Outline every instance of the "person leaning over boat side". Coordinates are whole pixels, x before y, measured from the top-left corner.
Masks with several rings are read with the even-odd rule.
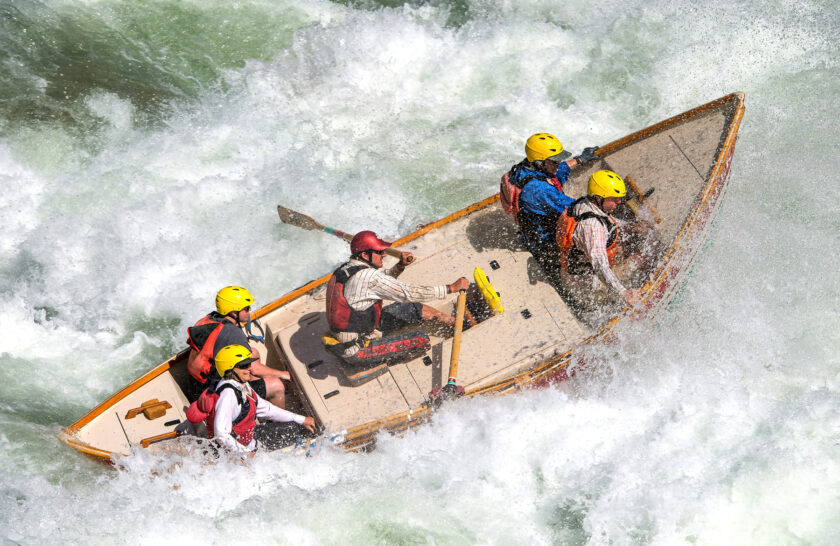
[[[401,282],[396,278],[414,258],[410,252],[402,252],[399,262],[387,270],[382,270],[384,250],[391,244],[382,240],[372,231],[363,231],[356,234],[351,241],[351,259],[335,270],[327,288],[326,301],[327,319],[338,344],[328,345],[328,349],[349,364],[359,366],[371,366],[386,362],[390,363],[413,359],[429,349],[429,337],[420,331],[401,336],[392,332],[404,326],[430,320],[449,326],[454,325],[454,318],[420,302],[444,299],[447,295],[469,287],[469,281],[462,277],[449,285],[425,286]],[[383,307],[383,298],[397,302]]]
[[[522,240],[547,275],[552,276],[558,267],[558,251],[554,238],[557,221],[561,215],[575,200],[564,193],[563,186],[568,180],[572,169],[598,159],[595,153],[599,147],[586,147],[580,155],[570,159],[571,154],[563,149],[562,143],[553,135],[546,133],[535,133],[525,142],[526,158],[514,166],[502,178],[500,193],[502,205],[506,212],[513,215],[519,227]]]
[[[250,350],[243,345],[230,345],[222,348],[216,355],[214,367],[221,379],[215,389],[218,398],[208,418],[212,423],[213,439],[220,445],[236,453],[247,453],[256,451],[257,443],[254,434],[257,418],[280,422],[295,422],[311,432],[315,432],[313,417],[300,415],[273,405],[258,394],[251,386],[253,377],[251,368],[258,358],[253,358]]]
[[[588,180],[587,196],[578,200],[562,214],[557,224],[556,241],[560,252],[562,269],[574,280],[585,281],[588,276],[594,275],[630,306],[640,303],[640,294],[638,290],[625,288],[612,269],[616,262],[617,251],[620,244],[631,252],[630,256],[641,264],[639,236],[649,238],[651,250],[644,255],[648,262],[657,254],[656,243],[648,226],[640,222],[631,223],[614,218],[611,214],[626,196],[625,182],[618,174],[608,170],[598,170]]]
[[[212,362],[219,350],[228,345],[237,345],[250,346],[253,353],[257,355],[251,368],[251,374],[254,378],[251,385],[260,395],[281,408],[285,408],[285,387],[282,380],[291,380],[289,372],[272,369],[262,364],[259,359],[259,353],[255,345],[250,343],[248,336],[243,329],[250,317],[250,309],[255,300],[248,290],[239,286],[230,286],[220,289],[216,296],[216,310],[199,320],[194,326],[189,328],[187,342],[191,349],[188,362],[188,369],[193,380],[192,391],[187,397],[194,400],[205,388],[214,384],[220,379]]]

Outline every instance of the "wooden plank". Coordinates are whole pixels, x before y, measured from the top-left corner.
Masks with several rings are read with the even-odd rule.
[[[165,426],[166,422],[176,421],[182,422],[186,420],[185,409],[188,405],[186,399],[170,374],[166,373],[157,376],[112,405],[109,412],[100,416],[88,426],[77,432],[76,439],[95,447],[113,452],[125,453],[131,444],[139,443],[142,439],[167,432],[178,425]],[[168,409],[163,417],[153,420],[149,420],[143,417],[126,420],[123,416],[131,409],[138,407],[144,402],[153,398],[169,402],[172,407]]]
[[[422,392],[419,386],[405,363],[400,363],[389,367],[390,374],[404,397],[409,407],[416,407],[425,402],[426,393]]]
[[[391,412],[402,411],[409,408],[407,402],[389,374],[386,379],[375,378],[357,386],[347,380],[343,367],[338,358],[325,350],[320,338],[322,333],[329,330],[325,315],[322,311],[313,321],[305,316],[297,323],[281,331],[275,336],[305,396],[313,402],[312,406],[318,420],[329,430],[344,428],[358,423],[362,419],[377,419]]]

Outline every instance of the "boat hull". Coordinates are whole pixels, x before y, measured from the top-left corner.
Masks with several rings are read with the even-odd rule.
[[[419,258],[404,274],[410,282],[433,278],[443,282],[469,273],[475,263],[489,264],[499,271],[489,271],[508,311],[465,332],[459,376],[467,397],[491,394],[506,394],[528,388],[538,388],[569,378],[584,363],[575,358],[588,345],[608,342],[624,321],[653,320],[671,303],[706,237],[723,197],[744,108],[744,94],[733,93],[600,147],[601,161],[575,174],[566,189],[572,196],[583,193],[590,171],[607,167],[623,176],[632,174],[644,191],[655,187],[649,202],[664,219],[656,226],[666,244],[666,251],[642,287],[642,305],[635,308],[620,308],[598,324],[586,324],[544,279],[519,241],[512,221],[501,212],[498,193],[395,241],[394,246],[410,250]],[[294,379],[289,399],[297,408],[315,416],[321,430],[350,450],[369,449],[382,430],[398,434],[427,420],[437,406],[428,395],[445,376],[449,340],[433,337],[432,357],[389,368],[386,374],[358,386],[348,381],[336,359],[326,353],[318,340],[325,326],[323,292],[330,275],[324,275],[278,299],[253,314],[266,326],[268,340],[261,356],[269,366],[289,370]],[[186,351],[180,352],[120,391],[63,431],[63,441],[79,451],[103,460],[176,436],[186,419]],[[161,420],[125,419],[126,412],[146,401],[157,398],[170,400],[172,407]],[[449,310],[452,302],[443,302],[440,310]]]

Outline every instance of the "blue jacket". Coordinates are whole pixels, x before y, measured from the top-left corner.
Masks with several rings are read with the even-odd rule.
[[[549,181],[551,177],[533,167],[527,161],[519,164],[510,171],[512,182],[517,185],[527,178],[534,178],[523,185],[519,199],[519,209],[518,220],[520,224],[522,238],[529,250],[535,255],[543,250],[546,246],[551,247],[555,246],[554,238],[556,222],[560,216],[575,200],[561,192]],[[571,170],[565,162],[561,162],[555,175],[562,187],[567,181]]]

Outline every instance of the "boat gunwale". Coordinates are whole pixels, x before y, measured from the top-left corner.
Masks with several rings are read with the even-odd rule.
[[[691,236],[688,232],[710,213],[726,182],[738,132],[745,108],[743,92],[734,92],[676,115],[611,142],[599,148],[601,155],[610,154],[702,114],[717,109],[734,100],[735,111],[732,115],[726,137],[704,187],[665,255],[653,281],[647,282],[641,290],[646,300],[640,309],[624,309],[595,332],[575,346],[584,346],[598,340],[607,341],[620,321],[628,317],[641,317],[649,312],[665,292],[659,289],[678,275],[684,262],[697,250],[688,245],[677,244],[684,238]],[[113,453],[78,440],[75,436],[80,430],[108,409],[155,378],[169,370],[187,356],[190,349],[186,348],[121,389],[72,424],[61,430],[60,437],[66,444],[86,454],[103,459],[111,458]],[[496,395],[535,386],[542,381],[557,381],[572,375],[567,370],[574,348],[560,355],[519,373],[467,391],[465,395],[471,397],[487,394]],[[343,432],[342,445],[350,451],[362,450],[375,443],[375,435],[382,430],[399,433],[425,422],[435,409],[428,401],[422,406],[353,427]],[[393,242],[392,246],[399,247],[438,228],[491,205],[499,200],[501,196],[497,193],[417,230]],[[263,317],[328,282],[331,272],[297,288],[255,311],[251,316],[256,319]]]

